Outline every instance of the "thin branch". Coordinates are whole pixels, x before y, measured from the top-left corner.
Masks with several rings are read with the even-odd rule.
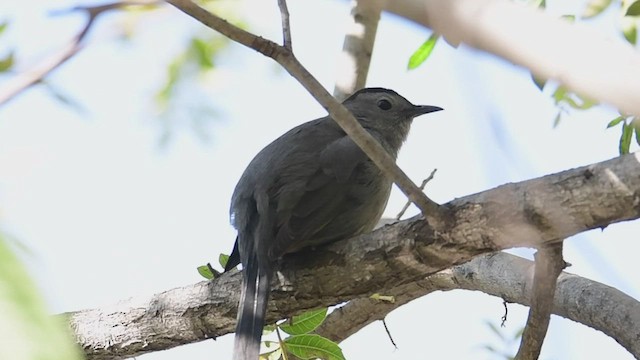
[[[52,72],[84,48],[82,43],[98,16],[107,11],[128,6],[146,6],[155,4],[155,1],[123,1],[94,6],[78,6],[69,11],[82,11],[87,13],[88,17],[84,27],[72,39],[69,43],[47,58],[30,70],[20,73],[10,80],[8,85],[0,90],[0,106],[5,104],[27,89],[41,81]]]
[[[292,41],[290,23],[290,18],[286,0],[278,0],[278,4],[280,11],[281,15],[283,38],[283,47],[288,50],[292,52]]]
[[[398,347],[393,338],[387,325],[386,320],[384,317],[381,321],[383,325],[388,338],[395,349],[398,349]]]
[[[538,360],[547,331],[553,306],[557,280],[565,265],[562,255],[563,242],[559,243],[541,247],[535,255],[535,269],[531,299],[531,303],[527,322],[521,340],[520,346],[515,358],[517,360]]]
[[[437,169],[434,169],[427,178],[423,180],[419,188],[423,191],[427,183],[433,179]],[[401,210],[396,217],[396,220],[400,220],[408,208],[411,204],[411,202],[407,201]]]
[[[333,92],[335,97],[341,101],[356,91],[365,87],[373,50],[378,25],[380,18],[381,11],[387,0],[352,0],[352,8],[349,19],[350,19],[344,40],[343,49],[340,56],[338,65],[339,69],[335,87]]]
[[[445,209],[441,207],[426,196],[397,165],[393,159],[375,139],[366,131],[362,127],[348,110],[327,92],[322,86],[287,49],[273,42],[250,33],[231,24],[211,13],[189,0],[166,0],[172,5],[207,26],[221,33],[230,39],[255,50],[273,59],[282,66],[327,110],[329,114],[338,124],[369,157],[403,192],[421,211],[423,215],[430,225],[439,228],[444,226]]]

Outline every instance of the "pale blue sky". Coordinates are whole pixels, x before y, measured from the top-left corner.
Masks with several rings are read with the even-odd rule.
[[[229,200],[236,182],[250,159],[268,142],[298,123],[325,115],[321,107],[269,59],[233,44],[221,57],[217,71],[201,80],[205,90],[194,101],[209,100],[220,116],[209,124],[210,142],[201,142],[188,127],[177,127],[169,146],[158,147],[161,128],[154,114],[153,94],[163,83],[168,63],[198,24],[170,7],[143,18],[130,42],[116,41],[113,26],[124,19],[116,13],[103,17],[89,39],[88,48],[53,75],[50,82],[83,105],[87,111],[79,113],[61,104],[36,87],[0,109],[0,221],[3,228],[28,246],[35,254],[23,257],[55,312],[103,306],[134,296],[144,296],[201,280],[194,268],[230,251],[236,234],[228,221]],[[617,155],[618,130],[604,130],[607,121],[615,116],[611,109],[599,109],[566,117],[558,128],[551,128],[556,111],[548,94],[541,94],[532,84],[526,71],[463,47],[456,50],[441,42],[426,65],[413,72],[405,71],[408,58],[430,33],[392,16],[382,16],[368,85],[393,88],[416,104],[441,105],[446,111],[417,119],[398,162],[417,183],[435,168],[439,170],[426,192],[439,203],[485,189],[611,158]],[[394,350],[379,322],[368,327],[342,344],[348,359],[489,358],[479,347],[494,340],[481,321],[499,322],[503,311],[501,300],[483,294],[459,291],[433,294],[405,306],[388,316],[388,324],[400,349]],[[639,229],[638,222],[615,225],[568,240],[565,251],[570,271],[617,287],[638,299],[640,291],[633,250]],[[290,1],[295,53],[329,90],[333,87],[348,9],[346,2],[327,0]],[[3,52],[8,40],[18,47],[19,65],[24,69],[67,40],[82,24],[80,16],[48,16],[49,11],[86,3],[79,1],[9,1],[4,15],[13,20],[8,36],[0,45]],[[632,359],[615,341],[582,326],[554,317],[542,359],[585,358]],[[230,358],[232,335],[139,358],[144,360]],[[240,14],[257,33],[279,41],[279,22],[276,2],[252,0],[241,5]],[[506,332],[511,334],[525,322],[526,308],[511,304]],[[386,213],[394,216],[406,201],[395,188]],[[552,9],[559,14],[579,8],[577,0]]]

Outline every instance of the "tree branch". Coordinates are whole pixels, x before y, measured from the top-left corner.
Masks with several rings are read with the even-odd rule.
[[[532,288],[530,273],[535,263],[507,253],[499,252],[477,257],[466,263],[437,273],[417,282],[401,285],[384,293],[395,297],[395,303],[375,301],[368,298],[359,298],[332,312],[316,332],[337,342],[341,342],[372,322],[383,319],[387,314],[412,300],[436,291],[463,290],[474,290],[505,299],[509,302],[530,305],[530,296],[527,290]],[[556,294],[553,306],[553,313],[596,329],[615,339],[626,349],[636,357],[640,354],[640,343],[636,340],[640,334],[640,302],[612,287],[573,274],[562,272],[558,278]]]
[[[468,261],[475,256],[517,246],[539,246],[552,243],[589,229],[605,227],[613,223],[640,217],[640,166],[638,154],[631,154],[600,163],[518,183],[504,185],[488,191],[454,200],[446,205],[452,215],[446,229],[437,232],[418,216],[377,230],[371,233],[322,247],[314,251],[304,251],[287,258],[281,270],[281,278],[287,281],[273,288],[267,323],[311,309],[332,305],[376,292],[390,293],[391,289],[418,281],[443,269]],[[239,272],[214,280],[167,291],[146,300],[119,304],[111,308],[88,310],[69,314],[71,324],[89,359],[119,359],[222,335],[233,331],[240,281]],[[574,309],[571,303],[577,301],[597,302],[596,311],[587,315],[606,328],[613,318],[624,324],[627,335],[611,330],[612,336],[635,354],[640,355],[640,344],[627,344],[624,336],[640,336],[640,314],[637,301],[630,299],[616,303],[616,314],[606,314],[612,318],[601,319],[602,309],[613,306],[600,296],[585,297],[585,292],[595,290],[582,288],[578,293],[565,293],[559,289],[558,301],[566,301],[566,309]],[[498,289],[508,301],[514,301],[513,289]],[[569,316],[586,317],[570,310]],[[581,303],[581,308],[589,308],[589,304]],[[625,304],[629,308],[621,309],[618,304]]]
[[[286,70],[327,110],[329,114],[336,122],[370,158],[403,192],[419,209],[432,226],[439,227],[443,225],[445,215],[442,208],[425,195],[396,164],[392,158],[376,140],[366,131],[362,127],[348,110],[333,98],[293,55],[291,51],[273,42],[250,33],[231,24],[202,8],[190,0],[166,0],[172,5],[207,26],[221,33],[230,39],[255,50],[279,63]]]
[[[343,45],[343,49],[339,61],[339,72],[333,94],[336,98],[341,101],[345,99],[351,94],[360,89],[365,87],[373,50],[379,20],[381,11],[387,0],[353,0],[351,14]]]
[[[565,265],[562,255],[563,242],[558,243],[541,247],[537,252],[535,256],[535,269],[531,299],[531,303],[527,322],[521,340],[520,346],[514,360],[538,360],[547,331],[553,306],[557,280]]]
[[[30,87],[41,81],[52,72],[80,51],[83,47],[82,43],[98,16],[110,10],[116,9],[128,6],[149,6],[158,2],[152,1],[123,1],[93,6],[79,6],[72,9],[72,11],[82,11],[86,12],[88,17],[85,25],[71,41],[57,52],[46,59],[29,71],[22,72],[12,78],[7,86],[0,90],[0,106],[5,104]]]
[[[556,80],[575,92],[592,99],[612,104],[623,112],[640,116],[640,82],[628,79],[640,79],[640,55],[629,44],[609,38],[583,24],[572,24],[530,7],[504,0],[400,0],[387,2],[386,10],[430,28],[442,35],[450,44],[457,45],[461,43],[491,53],[529,69],[540,78]]]

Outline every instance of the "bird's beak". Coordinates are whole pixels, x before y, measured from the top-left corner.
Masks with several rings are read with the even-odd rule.
[[[415,117],[425,114],[429,113],[444,110],[440,107],[427,105],[415,105],[412,110],[412,114],[414,118]]]

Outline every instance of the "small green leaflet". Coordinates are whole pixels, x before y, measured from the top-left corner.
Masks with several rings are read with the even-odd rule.
[[[201,265],[203,266],[198,266],[197,269],[198,273],[205,278],[210,280],[214,278],[215,276],[208,265]]]
[[[607,128],[610,128],[617,125],[625,119],[623,116],[619,116],[609,122],[607,125]]]
[[[620,138],[619,147],[619,151],[620,155],[628,154],[629,152],[631,141],[633,136],[634,128],[632,125],[628,124],[625,122],[624,124],[623,122],[622,133]]]
[[[284,340],[285,345],[288,352],[301,359],[312,359],[319,358],[325,360],[345,360],[344,356],[340,347],[334,342],[318,335],[312,334],[305,334],[292,336]]]
[[[11,52],[5,57],[0,59],[0,72],[4,72],[11,69],[14,63],[14,56],[13,52]]]
[[[295,316],[289,321],[279,326],[281,330],[290,335],[298,335],[307,334],[314,330],[325,320],[327,313],[327,307],[322,309],[314,310],[306,312],[302,314]]]
[[[637,0],[631,4],[627,9],[625,16],[640,16],[640,0]]]
[[[438,34],[432,33],[430,37],[412,54],[409,60],[408,67],[409,70],[413,70],[422,64],[430,55],[435,47],[436,43],[440,36]]]
[[[223,267],[221,268],[226,268],[226,266],[230,257],[231,256],[221,253],[218,260],[220,265]]]

